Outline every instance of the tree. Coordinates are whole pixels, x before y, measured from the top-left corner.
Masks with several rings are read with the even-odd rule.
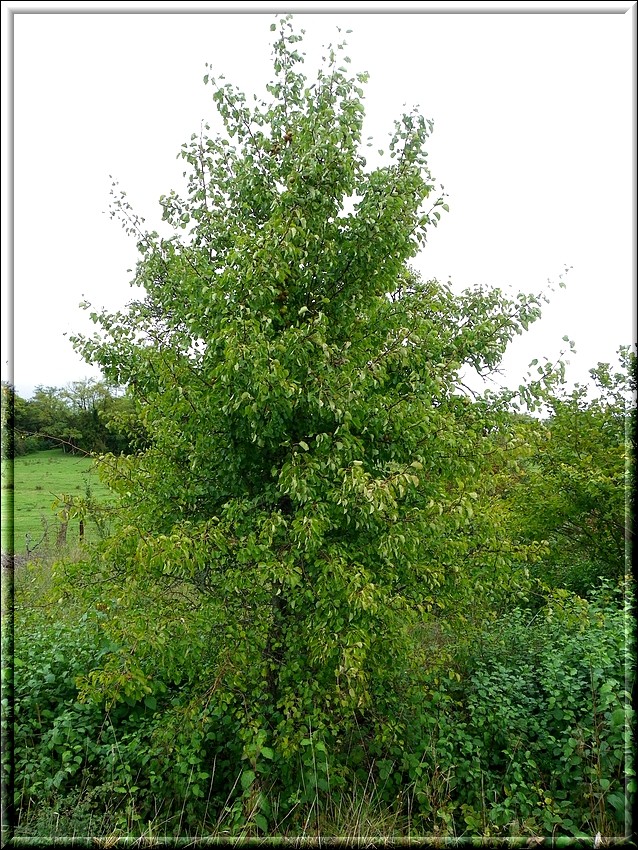
[[[250,104],[240,91],[207,75],[224,132],[210,138],[208,123],[182,147],[188,190],[183,198],[173,191],[161,199],[164,220],[174,231],[168,239],[149,231],[115,187],[113,212],[137,241],[141,255],[134,278],[145,294],[121,314],[91,313],[102,334],[75,337],[76,348],[113,383],[126,384],[139,409],[149,447],[130,458],[104,458],[104,477],[120,497],[118,526],[89,567],[113,593],[109,629],[122,648],[85,682],[87,691],[133,701],[162,692],[172,680],[184,684],[200,729],[245,760],[241,787],[249,796],[259,780],[293,788],[311,743],[316,784],[319,760],[328,758],[334,783],[355,735],[370,756],[400,750],[409,724],[406,705],[417,676],[411,627],[427,614],[453,605],[478,568],[492,567],[491,581],[511,594],[524,579],[523,559],[515,552],[493,564],[484,553],[498,549],[500,526],[487,514],[475,515],[483,479],[498,456],[505,465],[511,435],[505,409],[479,398],[472,401],[460,378],[465,366],[485,375],[497,367],[508,343],[540,315],[541,297],[475,287],[456,297],[447,285],[423,280],[408,266],[448,205],[435,193],[425,148],[432,125],[415,110],[395,121],[385,164],[370,169],[361,151],[364,75],[348,76],[342,44],[330,49],[313,83],[303,74],[298,35],[287,17],[280,20],[273,50],[275,78],[266,87],[271,99]],[[472,555],[468,528],[484,545]]]
[[[86,452],[95,453],[110,451],[117,452],[129,450],[129,442],[126,435],[115,422],[117,412],[127,407],[127,402],[123,396],[118,396],[115,388],[100,380],[90,378],[70,383],[59,393],[69,409],[77,433],[76,442],[78,449]]]
[[[32,399],[26,400],[17,395],[11,385],[3,383],[3,401],[7,408],[7,423],[10,409],[12,426],[6,425],[7,456],[19,455],[41,450],[60,447],[66,452],[96,453],[101,452],[128,453],[145,444],[144,432],[133,399],[102,381],[91,378],[71,383],[63,388],[37,386]]]
[[[53,408],[57,406],[53,398],[59,392],[53,388],[49,388],[46,392],[38,388],[37,398],[33,400],[27,400],[18,395],[12,384],[2,381],[3,399],[3,454],[8,460],[41,449],[50,447],[50,442],[37,432],[43,422],[51,423],[53,419],[60,420],[60,412],[58,408],[53,414]]]
[[[633,541],[633,488],[635,452],[636,353],[627,346],[619,349],[620,369],[613,371],[609,364],[600,363],[590,370],[592,385],[560,386],[545,398],[549,413],[544,419],[527,424],[529,454],[523,463],[524,476],[510,484],[511,539],[544,542],[547,550],[536,571],[546,583],[585,595],[597,588],[600,576],[618,580],[628,571],[626,559]]]
[[[28,415],[24,423],[26,427],[24,433],[38,437],[40,447],[47,448],[55,448],[62,447],[64,451],[73,453],[77,440],[82,436],[74,421],[74,418],[61,390],[55,387],[36,386],[32,397],[27,404]]]
[[[8,382],[2,381],[2,405],[1,409],[2,437],[2,457],[8,460],[13,460],[16,454],[20,453],[19,449],[16,445],[15,436],[15,411],[16,407],[19,403],[19,399],[12,384]]]

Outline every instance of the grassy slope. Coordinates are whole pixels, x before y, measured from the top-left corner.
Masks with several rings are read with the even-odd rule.
[[[64,454],[61,449],[48,450],[17,458],[14,462],[14,489],[9,488],[8,471],[4,459],[2,470],[2,537],[4,550],[10,536],[11,506],[14,508],[13,540],[16,554],[24,554],[26,550],[26,534],[35,543],[42,538],[45,528],[48,528],[48,542],[54,545],[59,522],[51,505],[59,495],[84,496],[88,493],[98,501],[106,501],[110,492],[100,481],[90,458]],[[68,523],[68,542],[77,542],[79,535],[79,522],[76,518]],[[87,541],[96,533],[88,522],[85,530]]]

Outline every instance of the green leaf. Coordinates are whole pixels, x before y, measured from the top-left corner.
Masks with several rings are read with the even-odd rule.
[[[244,770],[241,775],[241,786],[244,791],[251,787],[256,777],[254,771],[250,770]]]
[[[626,721],[626,714],[624,709],[618,708],[613,711],[611,719],[613,724],[617,726],[624,725]]]
[[[605,799],[608,804],[617,812],[623,812],[626,807],[626,802],[625,795],[620,792],[614,792],[607,795]]]
[[[263,814],[257,813],[253,817],[254,822],[257,826],[262,832],[268,832],[268,822],[266,818]]]

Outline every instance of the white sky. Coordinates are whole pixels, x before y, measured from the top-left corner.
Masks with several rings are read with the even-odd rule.
[[[478,282],[537,291],[571,265],[566,290],[557,290],[543,320],[515,342],[506,360],[508,381],[518,383],[531,359],[557,356],[565,333],[577,343],[568,377],[582,381],[597,361],[614,361],[617,346],[635,341],[634,313],[632,127],[633,29],[636,9],[626,14],[509,14],[507,9],[553,4],[502,4],[504,14],[423,14],[435,4],[415,3],[416,14],[392,14],[384,3],[375,14],[336,13],[327,9],[352,9],[348,4],[313,4],[325,13],[294,14],[305,31],[306,71],[311,78],[320,60],[319,45],[338,40],[337,26],[354,31],[346,37],[353,71],[368,70],[364,135],[373,135],[381,149],[403,107],[415,104],[436,123],[429,150],[431,171],[448,194],[449,210],[415,264],[427,278],[451,279],[458,289]],[[39,384],[58,386],[96,373],[76,356],[64,334],[94,329],[78,302],[85,298],[97,308],[119,309],[139,292],[128,287],[136,257],[135,245],[107,215],[111,173],[150,226],[159,220],[159,195],[181,187],[180,145],[199,129],[201,118],[214,119],[212,87],[202,84],[206,61],[249,94],[265,94],[264,84],[272,77],[269,28],[275,8],[263,3],[263,14],[17,14],[14,18],[14,84],[13,165],[6,159],[8,136],[3,136],[3,168],[14,174],[13,372],[3,343],[2,371],[25,397]],[[3,173],[3,241],[9,239],[10,202]],[[10,294],[8,252],[3,250],[3,301]],[[220,3],[190,4],[200,11],[219,9]],[[8,99],[3,91],[3,124],[7,129]],[[95,4],[95,8],[127,8],[125,3]],[[34,4],[8,3],[9,7],[27,9]],[[627,9],[630,2],[606,4]]]

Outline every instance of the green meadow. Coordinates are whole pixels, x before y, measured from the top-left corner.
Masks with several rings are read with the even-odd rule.
[[[9,462],[2,459],[2,531],[3,549],[8,549],[12,536],[15,554],[24,554],[42,539],[42,545],[54,545],[61,522],[54,505],[59,496],[90,497],[99,502],[105,501],[109,495],[108,488],[100,481],[91,458],[66,454],[60,449],[52,449],[16,458],[13,464],[13,487]],[[68,522],[67,542],[74,543],[79,540],[79,519],[73,519]],[[85,524],[85,537],[87,541],[95,539],[97,532],[95,525],[89,519]]]

